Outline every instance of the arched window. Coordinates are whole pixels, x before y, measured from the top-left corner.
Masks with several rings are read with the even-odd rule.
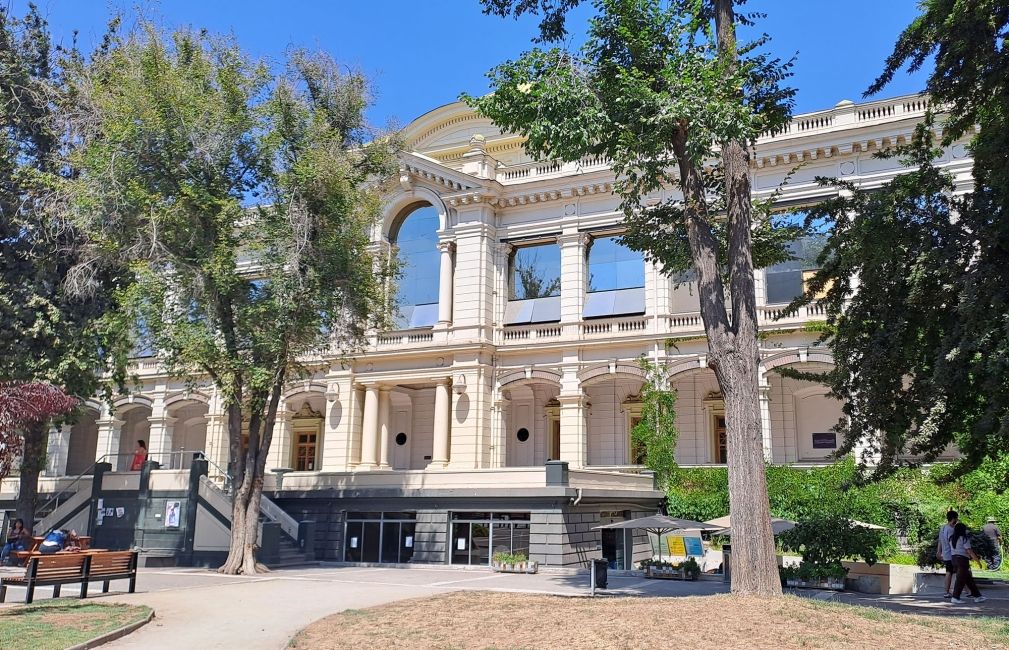
[[[644,262],[641,253],[634,251],[620,243],[618,237],[600,237],[593,240],[588,255],[588,288],[583,315],[586,318],[641,314],[645,313],[645,300],[644,287],[645,283]]]
[[[437,322],[440,272],[440,253],[437,247],[438,241],[439,214],[433,206],[427,205],[410,211],[400,222],[391,239],[396,248],[401,274],[397,282],[396,306],[398,311],[395,323],[399,329],[433,326]]]

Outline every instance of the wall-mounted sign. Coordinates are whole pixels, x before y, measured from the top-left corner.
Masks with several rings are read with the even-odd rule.
[[[355,549],[358,547],[358,538],[356,537],[351,537],[350,540],[350,548]]]
[[[404,540],[404,547],[407,548],[412,548],[414,539],[413,536],[406,536]]]
[[[812,447],[815,449],[836,449],[837,445],[836,436],[836,432],[815,432],[811,434],[812,438]]]
[[[167,528],[178,528],[180,525],[180,501],[166,501],[164,525]]]
[[[457,550],[461,551],[466,550],[466,538],[462,537],[458,538],[457,539]]]

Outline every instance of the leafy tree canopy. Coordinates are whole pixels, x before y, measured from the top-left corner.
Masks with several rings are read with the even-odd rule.
[[[839,190],[839,197],[810,210],[810,216],[833,222],[832,235],[820,258],[822,265],[802,302],[809,302],[815,293],[827,289],[828,341],[837,366],[825,376],[836,395],[846,401],[845,452],[865,443],[878,476],[901,464],[934,460],[952,444],[964,455],[952,477],[1009,452],[1009,178],[1009,48],[1009,6],[993,0],[930,0],[922,5],[923,13],[901,35],[882,75],[868,91],[879,92],[906,62],[915,70],[934,54],[937,65],[927,84],[934,114],[916,130],[913,142],[890,153],[902,157],[910,171],[872,193],[846,183],[823,181]],[[974,158],[972,187],[945,172],[940,146],[946,146],[971,135],[969,148]],[[941,141],[933,143],[932,127],[941,129]]]

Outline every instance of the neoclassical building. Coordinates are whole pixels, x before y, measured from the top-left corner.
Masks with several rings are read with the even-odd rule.
[[[667,367],[677,393],[678,461],[684,465],[724,465],[726,458],[724,407],[706,352],[696,289],[689,274],[671,279],[618,242],[622,220],[607,159],[592,156],[570,163],[529,160],[519,136],[508,134],[458,102],[433,110],[408,124],[398,178],[386,186],[384,218],[373,230],[374,247],[396,253],[403,264],[396,331],[374,333],[366,353],[290,386],[274,438],[267,493],[279,519],[315,521],[314,555],[333,561],[485,564],[495,550],[521,550],[547,565],[572,565],[603,554],[617,567],[650,552],[643,538],[593,530],[598,524],[653,513],[662,495],[642,468],[628,432],[640,416],[641,356]],[[110,406],[94,403],[79,424],[52,432],[44,492],[57,493],[101,459],[110,462],[109,475],[129,475],[128,459],[138,438],[148,441],[151,458],[162,465],[149,480],[169,485],[169,475],[187,473],[197,450],[209,459],[207,486],[223,484],[228,445],[220,401],[210,387],[192,390],[162,373],[156,358],[140,358],[134,368],[143,388]],[[833,359],[804,325],[825,318],[816,303],[789,314],[784,310],[814,268],[818,241],[795,242],[796,261],[757,271],[757,306],[761,331],[760,397],[765,458],[771,463],[822,464],[838,445],[831,429],[842,414],[824,386],[781,377],[776,367],[827,368]],[[831,109],[797,116],[783,133],[759,139],[752,157],[752,186],[759,197],[778,191],[781,206],[799,206],[825,197],[817,176],[840,177],[872,189],[901,172],[898,161],[874,157],[878,150],[907,141],[927,108],[924,96],[907,96],[860,104],[844,100]],[[965,187],[970,184],[971,161],[961,142],[946,149],[940,162]],[[193,518],[198,546],[206,516]]]

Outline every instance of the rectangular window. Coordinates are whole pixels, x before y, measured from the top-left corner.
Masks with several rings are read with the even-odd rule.
[[[517,248],[512,256],[511,265],[512,284],[510,300],[525,300],[560,296],[560,273],[561,269],[560,250],[556,243],[546,244]]]
[[[809,272],[818,268],[817,258],[826,244],[827,234],[816,234],[796,239],[787,246],[793,259],[770,266],[765,269],[765,298],[767,304],[786,304],[802,295]]]
[[[717,416],[715,419],[715,462],[719,464],[727,464],[727,433],[725,416]]]
[[[297,471],[314,471],[316,467],[317,439],[317,432],[296,432],[295,458],[294,469]]]
[[[588,287],[583,314],[583,318],[598,318],[615,316],[645,314],[645,285],[644,262],[641,253],[634,251],[620,243],[618,237],[601,237],[593,240],[588,252]]]

